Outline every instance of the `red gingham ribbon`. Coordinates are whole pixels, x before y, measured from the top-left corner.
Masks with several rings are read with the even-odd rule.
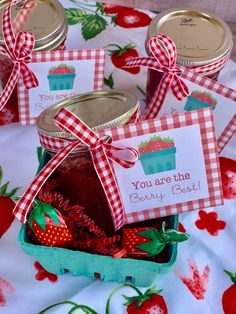
[[[12,72],[4,89],[0,96],[0,110],[2,110],[10,96],[17,82],[20,75],[22,76],[23,82],[26,89],[38,86],[38,81],[36,77],[32,71],[28,68],[27,63],[29,63],[31,59],[30,55],[34,48],[35,39],[33,33],[29,32],[20,31],[15,35],[12,28],[11,17],[10,9],[12,5],[18,4],[21,0],[13,0],[6,8],[3,15],[2,20],[2,31],[6,47],[0,46],[0,53],[8,56],[12,60],[14,64]]]
[[[28,0],[26,0],[25,3],[23,3],[22,7],[21,7],[16,16],[12,22],[12,29],[16,32],[20,31],[27,21],[31,15],[34,8],[36,8],[38,4],[37,3],[36,1]]]
[[[110,161],[111,159],[123,167],[128,168],[134,165],[138,159],[139,154],[137,150],[133,148],[123,147],[119,147],[111,144],[111,139],[108,140],[101,138],[75,115],[67,109],[63,108],[55,115],[54,119],[55,123],[63,130],[74,135],[78,140],[71,141],[64,142],[64,148],[63,145],[63,141],[61,138],[59,144],[57,143],[57,139],[49,138],[48,143],[52,149],[57,149],[63,147],[54,157],[48,162],[42,170],[34,179],[14,208],[14,213],[17,219],[24,223],[28,212],[37,194],[49,176],[66,157],[75,149],[81,145],[81,142],[89,148],[95,169],[106,194],[110,207],[115,229],[119,229],[123,224],[124,216],[123,207],[118,186],[116,180]],[[115,154],[120,151],[127,151],[129,155],[128,159],[122,159]],[[43,137],[45,141],[45,135]]]
[[[232,50],[229,50],[228,54],[227,54],[217,61],[210,64],[205,65],[201,66],[196,66],[189,68],[188,66],[188,69],[193,70],[195,73],[200,74],[205,74],[209,72],[214,71],[218,69],[220,70],[226,63],[230,57],[230,51]]]
[[[174,43],[168,36],[164,35],[161,35],[153,37],[149,40],[149,50],[154,57],[140,57],[129,59],[126,63],[126,67],[131,67],[144,66],[158,71],[163,73],[163,76],[153,96],[146,112],[145,113],[144,119],[148,119],[155,118],[159,108],[161,107],[164,101],[167,91],[171,88],[174,95],[179,101],[189,94],[188,88],[187,86],[180,77],[181,73],[181,69],[176,64],[177,53],[176,52],[176,47]]]

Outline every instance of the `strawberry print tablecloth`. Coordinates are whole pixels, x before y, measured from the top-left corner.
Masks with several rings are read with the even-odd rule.
[[[74,277],[68,274],[57,276],[46,271],[35,258],[24,254],[17,239],[21,224],[11,216],[12,201],[7,197],[0,197],[0,313],[7,314],[67,313],[120,314],[124,313],[161,314],[236,314],[236,162],[236,137],[234,136],[222,152],[220,157],[225,203],[222,207],[204,209],[180,215],[180,229],[185,230],[191,236],[189,240],[179,245],[177,261],[171,271],[158,279],[152,287],[146,288],[129,285],[122,286],[115,282],[102,282],[98,279],[91,279],[82,276]],[[137,68],[121,69],[127,58],[146,54],[144,44],[148,24],[155,15],[151,12],[80,0],[65,0],[61,2],[65,7],[69,25],[67,49],[97,48],[105,47],[107,51],[105,71],[105,86],[107,90],[115,88],[127,90],[134,94],[142,101],[145,92],[146,70]],[[35,126],[20,126],[16,123],[0,126],[0,149],[1,185],[0,193],[9,191],[20,195],[32,180],[38,167],[37,150],[39,142]],[[219,81],[228,87],[236,88],[236,63],[230,61],[220,74]],[[0,124],[16,119],[16,113],[13,106],[0,113]],[[146,300],[138,307],[138,303],[145,296]],[[13,189],[19,187],[18,191]]]

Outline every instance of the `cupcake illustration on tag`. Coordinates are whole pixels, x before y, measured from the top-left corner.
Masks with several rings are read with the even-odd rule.
[[[169,137],[162,137],[157,135],[153,135],[149,140],[141,142],[138,147],[140,154],[139,159],[142,165],[145,175],[149,175],[151,174],[163,172],[176,169],[176,148],[173,139]]]

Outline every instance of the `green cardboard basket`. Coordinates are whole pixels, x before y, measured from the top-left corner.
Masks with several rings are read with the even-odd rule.
[[[211,105],[196,98],[191,96],[187,96],[187,101],[184,108],[185,111],[197,110],[198,109],[211,107],[214,111],[215,107],[216,106],[211,106]]]
[[[176,168],[176,160],[175,156],[176,152],[176,148],[172,146],[172,148],[165,149],[157,151],[152,152],[144,153],[139,156],[139,161],[140,159],[145,174],[147,175],[166,171],[173,170]]]
[[[49,87],[51,91],[56,90],[66,90],[73,89],[74,79],[76,75],[75,73],[71,73],[69,74],[65,74],[49,75],[47,76],[49,84]]]
[[[168,245],[168,252],[169,258],[167,262],[163,263],[159,263],[152,261],[139,260],[128,258],[124,258],[114,259],[113,257],[100,255],[79,251],[55,247],[51,247],[40,245],[30,243],[26,231],[26,225],[22,224],[18,239],[23,251],[27,254],[36,258],[45,269],[49,272],[59,275],[63,274],[67,272],[74,276],[84,275],[91,278],[99,278],[103,281],[115,281],[123,283],[130,282],[138,286],[149,286],[157,279],[159,275],[163,274],[169,271],[175,262],[177,255],[177,244]],[[168,221],[169,227],[178,230],[178,215],[177,215],[167,217]],[[49,155],[45,153],[43,159],[41,162],[39,169],[49,160]]]

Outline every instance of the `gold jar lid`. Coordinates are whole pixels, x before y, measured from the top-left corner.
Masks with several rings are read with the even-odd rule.
[[[20,12],[21,16],[25,16],[24,19],[24,23],[22,29],[25,31],[29,31],[33,33],[35,37],[35,44],[34,51],[44,51],[55,50],[63,43],[67,36],[68,26],[63,6],[62,6],[58,0],[31,0],[26,3],[23,1],[15,5],[11,5],[11,18],[13,23],[15,18]],[[6,7],[10,2],[6,0],[2,0],[0,3],[0,25],[2,30],[2,16],[4,11]],[[0,44],[4,44],[3,34],[1,32],[0,37]]]
[[[39,116],[37,120],[37,126],[40,133],[54,137],[67,138],[74,139],[73,135],[63,131],[55,125],[53,118],[58,111],[62,108],[66,108],[71,111],[76,115],[91,128],[96,131],[117,126],[123,125],[129,122],[133,114],[137,111],[138,105],[138,101],[135,96],[125,91],[117,90],[113,90],[111,91],[100,91],[84,93],[64,100],[45,109]]]
[[[166,10],[156,16],[149,25],[147,37],[148,38],[162,34],[169,36],[174,42],[177,48],[177,62],[181,65],[188,67],[205,65],[219,60],[227,54],[229,54],[233,44],[231,31],[228,25],[219,17],[206,11],[200,10],[178,8],[174,9]]]

